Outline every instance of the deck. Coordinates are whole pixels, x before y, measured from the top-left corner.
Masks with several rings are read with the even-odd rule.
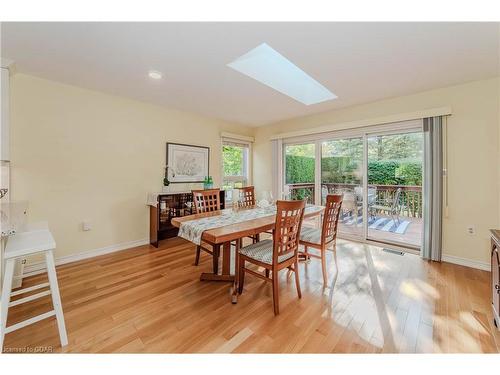
[[[401,189],[401,193],[398,199],[399,203],[398,207],[400,223],[396,225],[388,213],[380,210],[370,210],[367,239],[385,243],[395,243],[412,247],[420,247],[422,242],[423,225],[422,212],[422,186],[396,185],[368,185],[369,200],[373,203],[394,201],[397,189]],[[328,194],[344,194],[343,211],[341,215],[339,226],[339,238],[363,238],[362,199],[362,189],[359,184],[335,183],[322,183],[322,199]],[[313,203],[315,199],[315,183],[286,184],[291,199],[306,199],[309,203]]]
[[[409,245],[413,247],[420,247],[422,242],[422,227],[423,223],[422,218],[401,217],[401,220],[406,220],[410,222],[405,232],[401,234],[384,231],[376,229],[368,229],[368,234],[367,239],[382,242],[396,242],[400,244]],[[362,223],[356,226],[352,225],[341,225],[339,229],[339,237],[344,238],[362,236],[363,232]],[[387,219],[391,219],[388,216]]]

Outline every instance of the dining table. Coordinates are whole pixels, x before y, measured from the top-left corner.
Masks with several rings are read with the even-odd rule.
[[[172,217],[171,224],[179,229],[179,236],[189,240],[198,245],[202,242],[211,245],[217,254],[222,253],[222,267],[221,272],[203,272],[200,276],[200,281],[217,281],[230,282],[232,287],[231,296],[232,303],[237,303],[237,284],[238,252],[241,239],[266,232],[271,232],[275,229],[276,213],[276,205],[264,208],[256,206],[230,208],[210,212],[200,213],[179,217]],[[304,213],[304,219],[310,219],[320,216],[324,210],[323,206],[307,204]],[[192,233],[186,230],[187,225],[191,231],[201,232],[196,239],[183,233]]]

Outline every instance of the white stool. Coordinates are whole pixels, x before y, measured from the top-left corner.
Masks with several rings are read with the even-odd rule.
[[[57,320],[61,346],[66,346],[68,342],[56,273],[53,252],[56,246],[53,236],[48,230],[35,230],[16,234],[8,238],[4,255],[6,261],[4,279],[1,297],[1,303],[0,316],[1,322],[0,327],[1,331],[0,336],[0,353],[3,346],[4,335],[11,332],[40,321],[55,315]],[[14,275],[14,268],[16,259],[23,258],[37,253],[44,253],[47,269],[49,282],[12,292],[12,283]],[[7,317],[9,307],[35,300],[50,294],[52,294],[53,310],[7,327]],[[10,302],[10,297],[37,290],[50,286],[50,290],[44,291]]]

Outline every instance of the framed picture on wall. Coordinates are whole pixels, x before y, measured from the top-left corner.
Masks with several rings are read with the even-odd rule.
[[[168,178],[171,183],[199,183],[204,181],[205,177],[209,175],[209,147],[172,143],[167,143],[166,158],[166,164],[168,167]]]

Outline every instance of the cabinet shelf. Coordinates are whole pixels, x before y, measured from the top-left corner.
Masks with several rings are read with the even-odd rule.
[[[179,217],[194,214],[194,209],[192,206],[193,198],[192,193],[171,193],[159,194],[157,198],[157,202],[156,206],[150,206],[150,244],[157,247],[160,240],[177,236],[178,232],[178,228],[174,227],[171,223],[171,219],[174,217]],[[221,189],[220,194],[221,209],[224,209],[225,195],[225,191]]]

